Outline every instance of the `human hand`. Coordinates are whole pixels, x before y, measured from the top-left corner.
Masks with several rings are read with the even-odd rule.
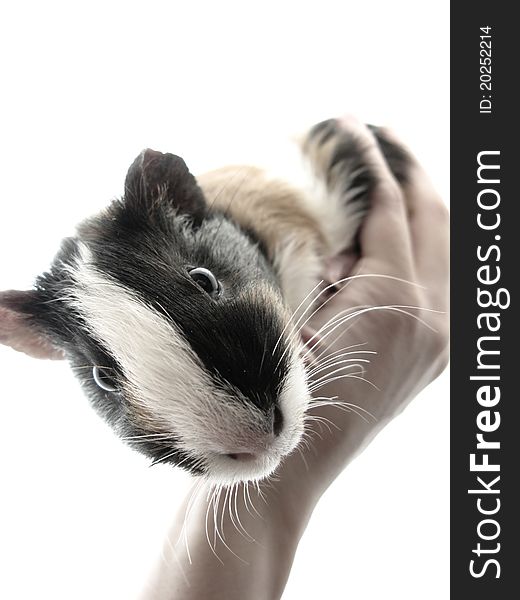
[[[318,382],[309,419],[310,440],[314,450],[305,452],[306,467],[297,466],[297,454],[288,460],[282,471],[295,474],[298,481],[308,482],[313,495],[322,492],[346,465],[383,426],[401,411],[412,398],[445,368],[448,358],[449,217],[445,204],[433,188],[425,172],[408,150],[410,168],[407,182],[401,186],[392,175],[374,137],[366,126],[350,118],[343,122],[362,142],[366,150],[366,160],[378,179],[371,198],[371,208],[361,231],[359,257],[343,255],[334,266],[331,280],[341,280],[341,289],[326,301],[308,324],[318,335],[308,343],[317,359],[311,366],[311,379]],[[313,435],[328,425],[332,430],[322,435]],[[368,360],[370,364],[360,373],[358,367]],[[400,144],[389,131],[384,133],[395,143]]]

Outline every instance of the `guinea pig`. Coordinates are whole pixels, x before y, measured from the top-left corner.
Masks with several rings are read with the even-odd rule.
[[[305,415],[310,397],[306,365],[302,356],[304,341],[294,316],[304,314],[314,302],[325,262],[343,250],[355,249],[358,231],[368,207],[374,177],[364,157],[364,147],[345,121],[330,119],[313,127],[300,145],[314,182],[300,187],[272,177],[256,167],[226,167],[195,178],[179,156],[145,149],[128,169],[123,195],[100,213],[81,222],[74,236],[64,240],[48,271],[38,277],[32,290],[0,293],[0,342],[37,358],[67,358],[95,408],[121,438],[155,462],[170,463],[222,484],[261,479],[272,473],[283,458],[294,450],[303,435]],[[406,178],[407,154],[372,128],[397,179]]]

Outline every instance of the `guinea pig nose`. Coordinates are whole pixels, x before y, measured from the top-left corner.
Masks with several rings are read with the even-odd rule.
[[[276,405],[274,409],[273,420],[273,432],[275,436],[277,436],[281,433],[283,426],[283,415],[280,409],[279,409]]]

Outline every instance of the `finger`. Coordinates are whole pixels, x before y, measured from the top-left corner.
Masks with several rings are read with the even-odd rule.
[[[405,195],[413,204],[413,208],[410,218],[410,228],[417,272],[421,280],[426,284],[439,284],[443,273],[446,274],[449,266],[449,213],[444,203],[433,187],[429,179],[421,168],[419,166],[411,172],[410,180],[405,189]]]
[[[399,185],[389,168],[374,136],[368,128],[351,116],[340,119],[341,124],[355,136],[363,150],[364,160],[376,180],[370,198],[371,206],[360,233],[361,253],[363,257],[380,259],[384,258],[388,265],[396,274],[409,273],[411,269],[411,244],[404,197]]]
[[[406,179],[402,184],[402,188],[408,212],[409,227],[416,271],[419,280],[424,285],[438,289],[441,297],[445,296],[444,292],[447,288],[447,276],[449,265],[449,214],[445,204],[435,189],[429,177],[413,154],[397,137],[393,131],[386,129],[381,130],[386,139],[403,149],[408,157],[409,164],[407,168]]]

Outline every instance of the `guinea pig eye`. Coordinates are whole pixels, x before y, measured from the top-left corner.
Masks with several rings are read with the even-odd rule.
[[[216,296],[220,293],[221,287],[219,282],[211,271],[205,268],[199,267],[190,270],[189,273],[190,276],[195,282],[200,287],[208,294],[212,296]]]
[[[109,373],[109,369],[97,366],[93,366],[93,376],[94,380],[98,386],[102,389],[106,391],[113,392],[117,390],[117,386],[115,382],[113,377],[111,377]]]

